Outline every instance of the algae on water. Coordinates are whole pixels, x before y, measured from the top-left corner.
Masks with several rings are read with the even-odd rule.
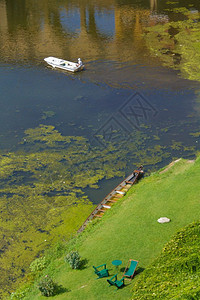
[[[47,110],[49,111],[43,111],[43,114],[41,118],[44,120],[49,119],[47,118],[52,118],[55,114],[55,112],[53,111]]]
[[[0,204],[1,231],[0,236],[1,243],[0,250],[1,255],[0,260],[1,268],[0,281],[4,291],[8,291],[10,283],[23,275],[28,266],[35,256],[45,248],[54,242],[59,239],[67,240],[78,228],[93,209],[93,205],[84,193],[83,189],[88,186],[92,188],[98,188],[97,182],[105,178],[110,178],[125,175],[122,171],[124,165],[119,163],[115,163],[119,158],[120,154],[114,153],[112,147],[102,150],[90,151],[88,141],[82,137],[69,137],[63,136],[52,126],[41,125],[34,129],[29,129],[25,131],[25,136],[17,152],[3,153],[0,156],[0,195],[1,199]]]
[[[93,209],[93,205],[85,193],[85,187],[95,188],[99,187],[98,183],[103,179],[107,179],[125,176],[126,167],[131,168],[135,165],[143,164],[147,166],[154,166],[176,154],[186,146],[174,141],[172,145],[161,145],[157,144],[162,133],[152,128],[143,126],[140,131],[133,130],[129,138],[125,143],[118,138],[112,143],[108,142],[105,147],[92,147],[90,143],[86,138],[78,136],[65,136],[56,130],[54,126],[41,125],[27,130],[16,152],[0,153],[0,216],[1,222],[0,243],[0,261],[1,267],[0,282],[3,292],[14,289],[19,281],[14,282],[24,275],[32,260],[47,247],[58,240],[67,241],[83,222]],[[184,150],[190,153],[194,153],[195,149],[190,147]]]
[[[182,17],[182,21],[174,21],[173,14],[169,23],[161,24],[151,27],[146,27],[144,37],[146,41],[147,45],[150,50],[152,54],[160,58],[164,66],[170,67],[179,71],[182,77],[187,79],[200,81],[200,67],[199,63],[200,59],[200,36],[199,38],[200,24],[199,22],[200,18],[200,12],[193,10],[189,10],[183,7],[179,8],[170,9],[170,12],[174,14],[180,14]]]

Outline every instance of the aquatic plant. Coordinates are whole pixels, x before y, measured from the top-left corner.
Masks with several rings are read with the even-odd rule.
[[[44,120],[45,120],[54,116],[55,114],[55,112],[53,111],[43,111],[43,114],[41,118]]]
[[[93,147],[85,137],[64,136],[56,130],[54,126],[41,125],[33,129],[26,130],[25,135],[16,152],[0,153],[0,210],[1,230],[0,234],[1,246],[1,254],[0,261],[3,271],[0,275],[0,280],[3,291],[7,291],[17,283],[11,282],[7,278],[19,279],[27,271],[32,260],[43,250],[59,240],[67,241],[76,231],[93,209],[93,205],[85,193],[85,187],[98,188],[100,180],[125,176],[125,167],[142,164],[152,166],[161,163],[163,159],[170,158],[172,151],[176,154],[180,149],[174,143],[172,150],[169,145],[157,145],[158,139],[152,139],[148,148],[146,144],[150,137],[146,132],[158,135],[158,131],[148,127],[143,126],[141,131],[133,131],[129,141],[122,143],[119,137],[113,144],[108,142],[106,147]],[[186,152],[193,153],[195,149],[188,148]],[[176,144],[183,150],[185,145]]]
[[[170,11],[175,14],[179,14],[182,15],[182,20],[172,21],[161,25],[159,24],[152,27],[146,27],[144,37],[145,38],[147,45],[153,55],[161,59],[164,66],[170,67],[179,71],[182,77],[192,80],[196,80],[200,81],[200,69],[199,65],[200,55],[200,47],[199,32],[200,28],[199,19],[199,15],[197,11],[192,11],[183,7],[181,8],[172,8]]]
[[[0,235],[2,256],[0,258],[1,266],[4,271],[0,276],[0,280],[2,288],[8,291],[10,283],[7,278],[19,278],[27,270],[30,263],[35,256],[46,247],[60,239],[67,240],[79,227],[92,210],[93,206],[84,192],[84,187],[98,188],[98,182],[104,178],[110,178],[123,175],[122,168],[124,168],[124,164],[117,162],[120,157],[120,153],[114,152],[112,146],[103,150],[97,149],[96,151],[89,149],[89,143],[85,138],[64,136],[60,133],[52,126],[40,125],[39,127],[27,130],[17,152],[13,152],[0,154],[0,196],[1,198],[0,207],[2,214],[0,215],[1,223],[1,231]],[[31,265],[33,269],[43,267],[39,264]],[[17,258],[13,253],[18,253]]]

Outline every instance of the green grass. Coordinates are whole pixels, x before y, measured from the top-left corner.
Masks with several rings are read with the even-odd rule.
[[[90,225],[87,230],[72,240],[67,246],[69,250],[73,249],[78,250],[82,258],[88,260],[83,270],[71,270],[62,257],[58,259],[53,259],[48,268],[42,273],[52,276],[54,280],[66,290],[53,297],[53,299],[74,299],[78,300],[91,299],[131,299],[133,286],[142,275],[142,272],[138,272],[138,275],[122,289],[117,291],[114,287],[110,287],[105,279],[97,279],[91,266],[106,263],[111,275],[115,274],[115,270],[111,263],[113,259],[118,259],[122,260],[122,268],[126,266],[127,262],[131,258],[139,261],[138,271],[142,271],[158,256],[166,242],[181,228],[194,221],[198,220],[200,215],[199,211],[200,177],[200,159],[197,159],[195,163],[189,163],[182,159],[166,172],[162,174],[156,173],[144,179],[130,190],[127,194],[108,211],[101,220]],[[36,283],[25,299],[33,300],[46,299],[39,294]],[[164,216],[169,217],[172,222],[165,224],[158,224],[157,219]],[[120,271],[119,277],[123,274]]]
[[[199,284],[200,266],[199,246],[200,244],[200,221],[186,226],[183,230],[179,231],[165,247],[160,255],[142,274],[133,289],[134,300],[147,299],[145,300],[157,299],[155,300],[165,299],[196,300],[200,299],[200,288]]]

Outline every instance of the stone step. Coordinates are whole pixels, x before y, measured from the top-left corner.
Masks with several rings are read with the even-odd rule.
[[[120,190],[121,191],[117,191],[115,192],[121,195],[124,195],[126,193],[124,192]]]
[[[110,209],[111,207],[112,206],[106,205],[101,205],[105,208]]]
[[[101,217],[103,216],[101,215],[95,214],[94,217],[102,218]]]

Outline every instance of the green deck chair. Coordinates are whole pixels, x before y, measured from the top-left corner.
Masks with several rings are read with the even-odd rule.
[[[95,274],[99,277],[97,279],[105,277],[108,277],[109,275],[108,269],[106,268],[106,264],[101,264],[103,265],[97,266],[98,267],[93,266]],[[99,270],[99,268],[101,268],[104,267],[103,269]]]
[[[117,287],[117,289],[122,288],[120,287],[124,286],[124,276],[122,279],[118,280],[117,279],[117,274],[115,275],[110,279],[107,279],[107,282],[111,285],[109,286],[113,285]]]
[[[123,276],[125,277],[129,277],[131,279],[133,278],[138,262],[138,261],[131,259],[130,259],[126,268],[125,269]]]

